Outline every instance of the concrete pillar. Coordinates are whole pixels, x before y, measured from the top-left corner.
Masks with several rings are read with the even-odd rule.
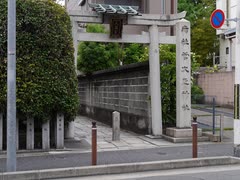
[[[0,112],[0,151],[3,150],[3,113]]]
[[[162,116],[161,97],[160,79],[160,75],[159,48],[159,35],[158,26],[156,25],[152,25],[149,29],[150,36],[149,55],[150,74],[151,102],[152,123],[152,132],[154,136],[157,136],[162,135]]]
[[[19,120],[20,119],[16,118],[16,148],[18,151],[19,147]]]
[[[76,69],[77,69],[77,61],[78,47],[77,35],[78,31],[78,23],[72,20],[72,34],[73,38],[74,52],[74,61]]]
[[[55,138],[56,148],[59,149],[63,149],[64,147],[64,115],[60,113],[58,114],[57,115],[57,119],[55,125]]]
[[[120,113],[116,111],[115,110],[112,114],[112,140],[115,141],[120,141]]]
[[[27,131],[26,142],[26,146],[28,150],[33,150],[34,148],[34,119],[32,118],[27,118]]]
[[[45,121],[42,125],[42,149],[46,150],[50,149],[50,123],[48,120],[46,123]]]
[[[176,25],[176,34],[177,38],[176,45],[176,98],[176,111],[177,109],[176,116],[176,124],[177,128],[187,128],[191,127],[191,58],[190,49],[191,45],[190,30],[190,22],[184,19],[179,21]]]
[[[234,155],[238,157],[240,157],[240,50],[239,52],[240,46],[240,1],[237,1],[237,20],[238,18],[236,25],[236,34],[235,59],[235,75],[234,100]]]
[[[66,139],[73,139],[74,138],[75,128],[75,123],[76,122],[72,121],[67,123],[67,127],[65,127],[65,130],[64,135]]]

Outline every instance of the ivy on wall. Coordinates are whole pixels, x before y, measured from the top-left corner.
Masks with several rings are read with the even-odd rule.
[[[76,114],[78,107],[77,79],[74,64],[73,47],[71,31],[71,24],[70,19],[65,10],[65,9],[51,0],[17,0],[17,86],[17,112],[19,117],[31,117],[43,120],[51,119],[58,112],[64,113],[66,120],[72,120]],[[7,0],[1,0],[0,3],[0,111],[6,112],[7,72]]]

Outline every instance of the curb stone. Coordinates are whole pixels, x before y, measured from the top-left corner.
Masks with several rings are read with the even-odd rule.
[[[188,159],[177,160],[159,161],[149,162],[135,163],[117,164],[111,165],[107,165],[91,166],[71,168],[52,169],[46,170],[25,171],[13,172],[7,172],[0,174],[0,178],[6,180],[29,180],[59,178],[79,177],[86,176],[113,174],[128,173],[134,172],[149,171],[158,170],[179,169],[183,168],[202,167],[206,166],[227,165],[240,164],[240,159],[236,157],[225,156],[221,157],[212,157],[208,158]]]

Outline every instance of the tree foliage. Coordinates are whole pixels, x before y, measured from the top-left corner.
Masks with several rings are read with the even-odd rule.
[[[58,112],[64,113],[66,120],[71,120],[76,114],[78,106],[77,81],[74,65],[74,61],[73,52],[74,52],[71,33],[71,24],[70,19],[64,8],[50,0],[17,0],[17,112],[19,117],[32,117],[38,119],[45,120],[50,119]],[[6,81],[7,57],[7,0],[1,0],[0,3],[0,61],[0,110],[6,110],[6,95],[7,85]]]
[[[146,46],[138,44],[129,44],[107,43],[87,42],[83,42],[79,44],[78,53],[78,70],[85,73],[90,73],[96,71],[110,68],[115,67],[121,65],[128,64],[145,61],[148,60],[148,55],[146,56],[148,50]],[[87,27],[87,32],[94,33],[108,33],[103,25],[89,24]]]
[[[212,63],[213,53],[214,53],[218,54],[219,44],[216,34],[216,30],[212,28],[210,24],[210,18],[211,14],[215,8],[216,4],[216,1],[208,0],[179,0],[178,3],[178,7],[179,11],[187,11],[187,14],[186,19],[190,21],[191,23],[192,32],[191,34],[192,44],[191,49],[192,47],[192,52],[196,54],[197,61],[202,65],[200,66],[212,65]]]

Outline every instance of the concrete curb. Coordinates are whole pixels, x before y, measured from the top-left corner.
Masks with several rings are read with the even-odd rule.
[[[221,157],[214,157],[206,158],[190,159],[174,160],[162,161],[150,162],[134,163],[120,164],[108,165],[90,166],[86,167],[66,168],[57,169],[39,170],[31,171],[11,172],[7,172],[0,175],[1,179],[8,180],[29,180],[58,178],[77,177],[97,175],[112,174],[128,173],[145,171],[160,170],[174,169],[185,168],[199,167],[208,166],[227,165],[240,164],[240,159],[238,158],[227,156]]]

